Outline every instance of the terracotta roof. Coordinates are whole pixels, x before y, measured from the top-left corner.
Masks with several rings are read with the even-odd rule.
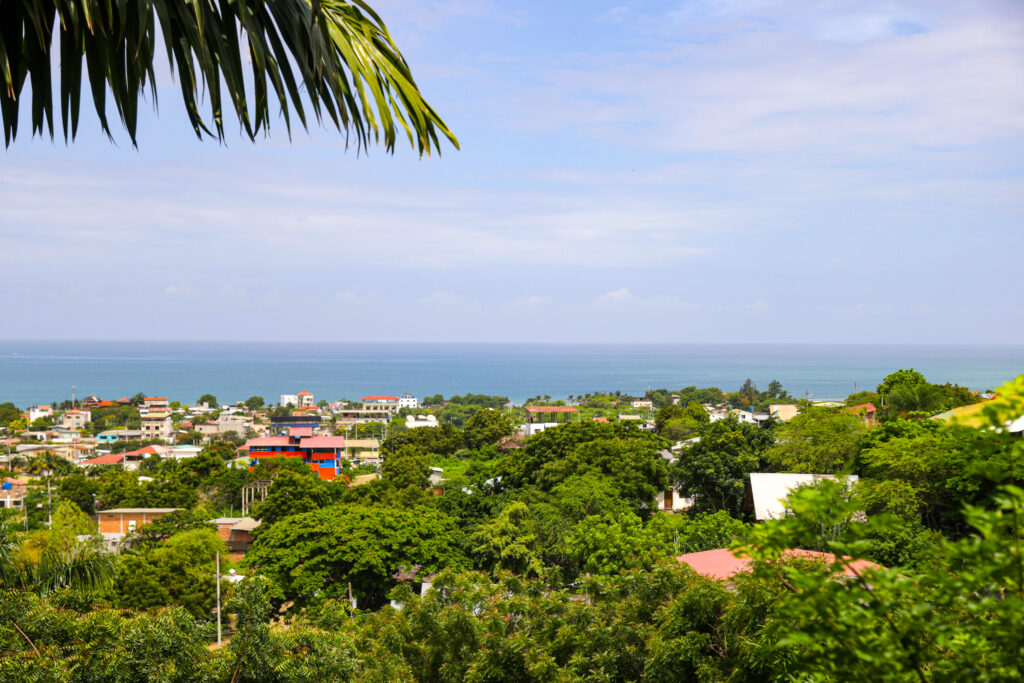
[[[850,407],[844,409],[850,412],[858,412],[862,411],[871,412],[876,412],[877,410],[873,403],[866,403]]]
[[[577,413],[579,412],[578,408],[570,406],[527,406],[526,410],[531,413]]]
[[[368,401],[397,401],[401,400],[397,397],[391,396],[367,396],[360,399],[365,402]]]
[[[688,565],[698,573],[717,580],[727,580],[737,573],[748,571],[752,559],[738,557],[728,548],[718,549],[681,555],[676,557],[677,561]],[[836,556],[829,553],[799,549],[789,549],[784,552],[787,557],[803,559],[820,560],[830,564],[836,561]],[[867,569],[878,569],[882,566],[866,560],[854,560],[844,567],[843,572],[846,576],[856,576],[856,573]]]
[[[165,397],[145,397],[144,401],[163,401],[165,402],[169,400]]]
[[[309,395],[313,395],[311,392],[303,390],[303,391],[298,392],[297,396]]]
[[[289,436],[294,437],[313,437],[313,427],[294,427],[289,429]]]
[[[87,460],[81,463],[83,465],[100,465],[121,464],[124,459],[124,454],[116,454],[113,453],[105,455],[99,457]]]
[[[264,437],[260,437],[248,440],[245,445],[246,448],[254,446],[285,446],[291,444],[290,438],[286,436],[268,436]]]

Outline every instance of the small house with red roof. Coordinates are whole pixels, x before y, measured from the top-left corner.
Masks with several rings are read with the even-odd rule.
[[[869,426],[875,426],[877,423],[877,410],[874,404],[870,403],[866,403],[842,409],[846,412],[859,416],[862,422]]]

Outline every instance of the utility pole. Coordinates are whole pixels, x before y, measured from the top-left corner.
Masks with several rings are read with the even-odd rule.
[[[221,589],[220,582],[221,578],[220,571],[220,557],[219,550],[216,554],[216,595],[217,627],[217,640],[218,648],[222,647],[222,629],[221,606]]]
[[[47,497],[48,503],[47,507],[48,513],[48,528],[52,529],[52,510],[51,487],[51,471],[47,470],[45,473],[47,478]]]

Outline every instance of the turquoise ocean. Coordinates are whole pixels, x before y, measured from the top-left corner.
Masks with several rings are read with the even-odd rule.
[[[45,341],[0,341],[0,402],[11,401],[20,407],[63,400],[92,393],[109,400],[141,392],[191,404],[203,393],[212,393],[223,403],[258,395],[275,404],[280,396],[308,389],[319,399],[356,399],[371,394],[414,395],[481,393],[503,395],[517,402],[539,394],[559,398],[599,390],[642,394],[646,389],[716,386],[724,390],[736,390],[749,376],[761,389],[777,378],[791,394],[821,400],[842,398],[856,390],[873,389],[886,374],[902,367],[914,367],[935,383],[951,382],[980,390],[991,389],[1024,371],[1024,345],[1004,346],[761,344],[515,344],[291,343]]]

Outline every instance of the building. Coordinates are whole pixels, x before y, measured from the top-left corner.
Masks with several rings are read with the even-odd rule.
[[[341,459],[347,459],[346,448],[346,441],[343,437],[329,436],[314,436],[309,428],[297,428],[287,435],[261,437],[249,440],[246,444],[250,460],[250,469],[255,468],[263,459],[290,458],[300,458],[323,480],[333,480],[341,470]]]
[[[635,409],[653,409],[653,404],[652,400],[648,399],[635,399],[631,401],[631,407]]]
[[[357,463],[366,464],[378,465],[382,463],[380,451],[380,444],[378,439],[345,439],[345,455],[349,460]]]
[[[121,441],[142,440],[142,430],[130,430],[124,429],[122,430],[108,430],[100,433],[97,437],[97,444],[109,444]]]
[[[311,392],[303,390],[296,395],[298,402],[296,406],[300,408],[304,408],[315,407],[314,396]]]
[[[685,554],[676,557],[677,561],[690,567],[699,574],[720,581],[727,581],[737,574],[749,571],[752,559],[735,555],[733,550],[726,548],[712,550]],[[782,552],[788,558],[817,561],[831,566],[836,570],[849,577],[856,577],[866,569],[882,569],[882,566],[867,560],[853,560],[848,557],[839,558],[829,553],[799,549],[788,549]]]
[[[279,404],[281,406],[289,406],[297,407],[299,404],[299,399],[297,395],[284,394],[286,395],[280,395]]]
[[[65,412],[62,417],[62,427],[66,429],[75,430],[79,430],[84,429],[85,425],[91,421],[91,411],[87,409],[72,409]]]
[[[170,407],[168,399],[165,397],[146,397],[143,401],[143,407],[148,411],[155,411],[162,412],[169,411]]]
[[[531,436],[548,428],[555,427],[573,420],[575,415],[578,420],[579,412],[578,408],[570,406],[526,406],[527,417],[524,428],[526,436]]]
[[[873,403],[867,403],[845,408],[844,410],[859,416],[862,422],[869,426],[875,426],[877,423],[877,410]]]
[[[211,523],[217,526],[217,535],[227,544],[231,561],[238,561],[251,546],[254,541],[253,530],[259,526],[261,522],[250,517],[225,517],[210,520]]]
[[[400,407],[400,398],[392,396],[368,396],[362,398],[362,408],[365,413],[371,414],[376,413],[382,421],[387,421],[396,415]]]
[[[838,479],[845,482],[851,488],[860,478],[856,475],[808,474],[799,473],[751,473],[746,507],[754,509],[756,521],[781,518],[786,515],[785,499],[797,488],[814,484],[823,479]]]
[[[143,440],[158,439],[169,441],[173,438],[174,432],[171,417],[169,413],[161,412],[151,412],[146,415],[141,417],[141,428],[142,436]]]
[[[799,412],[798,407],[793,404],[771,404],[769,407],[769,415],[783,422],[787,422],[794,418]]]
[[[280,417],[271,417],[269,432],[274,435],[289,435],[294,429],[307,428],[312,433],[320,427],[321,419],[320,415],[304,415],[300,414]]]
[[[663,512],[682,512],[688,509],[692,506],[693,501],[689,498],[679,495],[671,486],[664,491],[656,494],[656,509]]]
[[[97,512],[98,531],[106,542],[110,551],[117,551],[128,535],[135,533],[145,525],[169,513],[183,508],[116,508]]]
[[[53,417],[54,413],[52,407],[48,405],[37,405],[35,406],[31,406],[28,411],[28,422],[31,423],[39,419],[49,419]]]
[[[399,400],[399,409],[403,408],[416,409],[419,407],[418,399],[410,394],[406,392]]]
[[[6,509],[15,508],[24,509],[24,499],[27,493],[27,482],[23,480],[14,478],[3,478],[0,482],[0,509]]]

